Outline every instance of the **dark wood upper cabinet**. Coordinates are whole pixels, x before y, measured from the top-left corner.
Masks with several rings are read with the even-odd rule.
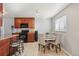
[[[2,25],[2,18],[0,16],[0,28]]]
[[[0,28],[2,25],[2,17],[3,9],[3,5],[4,4],[0,3]]]
[[[35,19],[33,18],[15,18],[14,25],[15,23],[15,28],[20,28],[21,24],[28,24],[28,28],[35,28],[35,24],[34,26],[35,22]]]
[[[0,3],[0,12],[3,13],[3,3]]]

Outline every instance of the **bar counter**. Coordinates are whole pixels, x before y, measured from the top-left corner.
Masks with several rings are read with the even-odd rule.
[[[19,35],[13,35],[9,34],[5,34],[0,36],[0,40],[8,39],[9,38],[14,37]]]
[[[10,40],[16,40],[18,36],[19,35],[15,35],[5,34],[6,35],[1,35],[0,38],[0,56],[6,56],[10,54],[9,52],[10,50]]]

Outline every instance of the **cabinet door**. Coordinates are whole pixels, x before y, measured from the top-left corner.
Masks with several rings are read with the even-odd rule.
[[[29,28],[34,28],[34,19],[31,19],[29,22]]]
[[[3,3],[0,3],[0,11],[2,14],[3,10]]]
[[[4,39],[6,40],[1,40],[0,45],[0,56],[7,56],[9,53],[9,47],[10,43],[9,39]]]
[[[0,16],[0,28],[2,25],[2,18]]]
[[[0,3],[0,28],[2,25],[2,18],[1,14],[3,13],[3,5],[4,4]]]
[[[5,44],[7,45],[4,45],[3,52],[4,57],[5,56],[9,55],[9,44]]]
[[[21,20],[17,19],[15,19],[15,28],[20,28],[20,26]]]
[[[9,53],[9,47],[6,45],[2,45],[4,46],[0,48],[0,56],[7,56]]]
[[[20,25],[24,23],[24,24],[28,24],[29,29],[30,28],[34,28],[34,18],[15,18],[15,28],[20,28]]]
[[[3,56],[4,55],[3,51],[4,52],[3,48],[1,46],[0,48],[0,56]]]
[[[34,42],[35,40],[35,38],[33,37],[35,37],[34,34],[35,33],[28,33],[28,42]]]

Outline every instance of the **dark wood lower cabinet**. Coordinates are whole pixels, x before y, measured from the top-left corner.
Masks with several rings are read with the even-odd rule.
[[[36,33],[32,32],[31,33],[29,32],[27,36],[27,42],[35,42],[35,35],[34,34]]]
[[[35,42],[35,32],[28,32],[26,36],[28,38],[24,40],[26,42],[24,43],[29,42]],[[19,35],[19,33],[13,33],[13,35]]]
[[[4,56],[4,51],[3,47],[0,47],[0,56]]]
[[[10,43],[9,45],[9,39],[4,39],[6,40],[0,40],[0,56],[5,56],[9,54],[9,47]]]
[[[0,56],[8,56],[10,51],[9,48],[10,50],[9,46],[10,48],[10,42],[11,38],[7,38],[8,39],[0,40]],[[15,41],[16,37],[12,37],[12,39],[14,39]]]

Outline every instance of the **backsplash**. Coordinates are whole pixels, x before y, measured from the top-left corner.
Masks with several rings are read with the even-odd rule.
[[[29,30],[29,32],[31,32],[35,30],[33,29],[25,28],[21,28],[19,29],[15,29],[14,28],[13,33],[20,32],[23,30]]]

